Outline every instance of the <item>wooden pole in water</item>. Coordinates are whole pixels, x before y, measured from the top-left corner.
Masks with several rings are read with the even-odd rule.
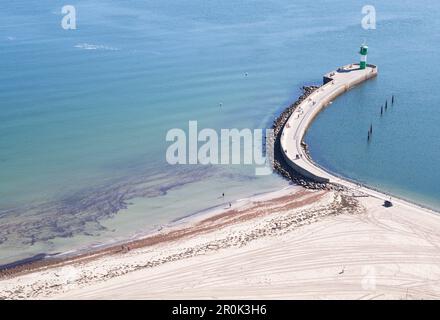
[[[387,99],[385,105],[385,110],[387,110]]]
[[[381,117],[383,114],[383,104],[381,107]]]
[[[392,95],[392,98],[391,103],[394,104],[394,95]]]

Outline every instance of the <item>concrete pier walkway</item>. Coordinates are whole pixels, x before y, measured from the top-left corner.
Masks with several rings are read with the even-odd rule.
[[[308,128],[320,111],[338,96],[344,93],[354,86],[374,77],[377,76],[378,70],[377,66],[369,64],[366,69],[359,69],[359,64],[353,64],[342,67],[337,70],[324,75],[323,81],[324,85],[307,97],[307,99],[300,103],[287,121],[282,132],[280,142],[283,156],[288,164],[295,170],[305,176],[319,182],[329,182],[343,186],[354,195],[361,194],[374,197],[383,200],[390,200],[391,196],[367,186],[358,183],[342,177],[339,177],[314,163],[305,150],[302,145],[303,138]],[[430,208],[423,207],[419,204],[413,203],[403,199],[393,196],[392,200],[393,204],[411,209],[418,208],[433,213],[440,213]]]
[[[373,65],[368,65],[366,69],[360,69],[358,64],[353,64],[342,67],[337,70],[324,75],[324,84],[299,105],[289,118],[284,127],[280,141],[283,155],[287,163],[296,171],[307,177],[319,182],[340,182],[339,178],[319,167],[311,160],[302,146],[303,137],[313,120],[322,109],[338,96],[347,91],[354,86],[363,82],[377,75],[377,67]]]

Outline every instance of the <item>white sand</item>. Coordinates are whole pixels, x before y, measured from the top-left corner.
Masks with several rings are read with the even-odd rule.
[[[88,262],[40,271],[0,281],[1,298],[132,299],[160,299],[235,298],[270,299],[284,298],[329,299],[431,299],[440,298],[440,217],[429,211],[410,205],[397,203],[391,208],[384,208],[381,200],[371,197],[356,198],[361,206],[353,210],[341,209],[340,193],[315,191],[290,196],[306,202],[295,208],[283,208],[284,200],[272,205],[260,204],[261,208],[270,212],[260,216],[177,241],[134,250],[124,254],[111,255]],[[307,201],[318,195],[320,199],[311,203]]]

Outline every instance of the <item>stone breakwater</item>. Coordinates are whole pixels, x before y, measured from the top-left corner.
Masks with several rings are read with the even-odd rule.
[[[355,86],[360,84],[369,79],[376,77],[378,73],[377,66],[369,64],[365,69],[361,69],[358,64],[351,64],[339,68],[335,71],[325,74],[323,78],[323,85],[319,87],[309,87],[300,98],[298,101],[288,108],[287,112],[283,113],[279,122],[275,124],[277,128],[276,143],[276,159],[275,170],[297,182],[301,185],[312,188],[335,188],[344,190],[358,187],[357,183],[349,183],[346,179],[339,177],[323,168],[319,166],[311,159],[303,139],[309,126],[311,125],[315,117],[328,105],[335,99]],[[286,160],[282,161],[281,156]],[[286,115],[290,115],[287,119]]]
[[[304,86],[301,88],[303,92],[296,101],[284,110],[273,122],[274,138],[273,145],[274,143],[274,161],[273,166],[275,171],[285,178],[295,183],[308,189],[323,190],[335,190],[340,191],[344,190],[344,187],[329,183],[323,183],[317,182],[307,177],[296,171],[290,166],[286,162],[281,150],[281,134],[286,123],[297,107],[311,95],[311,94],[322,86],[310,85],[312,86]],[[308,154],[307,146],[303,141],[302,145]]]

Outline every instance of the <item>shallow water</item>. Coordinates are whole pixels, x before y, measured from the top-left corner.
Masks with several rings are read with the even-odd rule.
[[[78,30],[65,31],[60,27],[61,7],[58,1],[43,0],[32,6],[26,0],[0,3],[0,242],[0,263],[6,262],[44,252],[57,252],[130,236],[137,232],[153,229],[172,220],[219,204],[219,195],[224,191],[229,201],[284,187],[287,183],[276,175],[255,178],[253,169],[246,166],[171,167],[165,163],[166,133],[171,128],[187,128],[189,120],[197,120],[200,128],[269,128],[275,116],[298,96],[301,85],[321,83],[322,74],[340,65],[357,60],[357,48],[366,37],[371,48],[370,61],[380,66],[380,77],[340,98],[318,118],[307,137],[313,156],[321,163],[338,172],[430,204],[439,198],[437,160],[439,153],[438,109],[435,105],[440,95],[435,89],[437,46],[427,45],[436,42],[438,4],[432,0],[419,7],[409,1],[389,1],[385,4],[373,2],[378,11],[378,30],[365,31],[360,26],[362,1],[257,1],[236,3],[231,1],[193,1],[189,4],[176,1],[77,1]],[[397,103],[382,119],[375,118],[378,106],[392,93],[396,93]],[[374,141],[367,147],[365,143],[366,128],[372,120],[375,128]]]

